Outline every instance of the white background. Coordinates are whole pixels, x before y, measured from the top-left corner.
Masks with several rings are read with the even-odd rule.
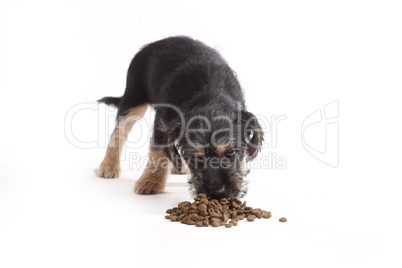
[[[225,265],[236,267],[243,265],[282,267],[400,267],[401,233],[400,193],[401,109],[400,99],[402,66],[401,4],[397,1],[254,1],[136,1],[1,1],[0,6],[0,248],[0,267],[136,267],[140,265],[163,265],[167,267],[199,267]],[[245,199],[252,206],[270,210],[274,216],[269,220],[258,220],[253,223],[242,222],[235,228],[197,228],[164,220],[165,210],[190,197],[186,189],[186,176],[170,176],[165,194],[153,196],[138,196],[131,191],[141,172],[139,167],[131,167],[127,157],[122,163],[123,171],[119,179],[111,180],[96,178],[93,172],[103,158],[108,137],[113,126],[105,123],[113,120],[114,113],[96,105],[94,101],[104,96],[120,96],[124,91],[126,71],[132,57],[143,44],[174,35],[189,35],[219,49],[237,73],[246,93],[249,111],[266,117],[286,115],[287,119],[278,124],[277,148],[265,148],[260,156],[267,156],[269,150],[286,159],[286,169],[253,169],[249,176],[249,193]],[[312,112],[335,100],[339,100],[339,166],[334,168],[315,159],[304,148],[301,142],[301,124]],[[65,119],[72,107],[83,102],[93,108],[76,113],[69,127],[79,141],[96,142],[92,149],[79,148],[65,136]],[[149,132],[145,124],[135,126],[130,139],[135,141],[138,133],[148,138]],[[135,149],[133,141],[125,154],[147,156],[147,145]],[[282,215],[288,218],[287,224],[277,222]]]

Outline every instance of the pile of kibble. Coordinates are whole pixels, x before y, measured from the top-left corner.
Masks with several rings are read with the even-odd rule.
[[[194,225],[198,227],[209,226],[218,227],[223,225],[229,229],[233,226],[237,226],[238,222],[246,218],[249,221],[253,221],[257,218],[259,219],[264,218],[268,219],[272,216],[271,212],[263,210],[258,208],[254,209],[252,207],[246,206],[246,201],[242,202],[236,197],[230,199],[222,198],[220,200],[208,198],[205,194],[200,193],[193,203],[185,201],[178,204],[178,206],[167,210],[165,218],[169,219],[173,222],[180,222],[189,225]]]

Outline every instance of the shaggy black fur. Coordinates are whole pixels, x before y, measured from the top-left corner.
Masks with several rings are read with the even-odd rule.
[[[203,192],[213,197],[222,197],[243,196],[246,192],[244,178],[248,172],[245,163],[255,157],[260,149],[264,137],[260,126],[254,115],[246,111],[244,95],[235,74],[218,52],[202,43],[187,37],[172,37],[146,45],[135,55],[128,69],[126,87],[124,94],[121,98],[105,97],[98,101],[118,107],[117,121],[126,115],[130,109],[144,103],[149,103],[156,111],[151,147],[163,147],[167,155],[180,171],[183,160],[190,169],[190,183],[196,193]],[[218,145],[226,148],[224,153],[218,154],[217,149]],[[219,161],[219,166],[213,165],[213,161]]]

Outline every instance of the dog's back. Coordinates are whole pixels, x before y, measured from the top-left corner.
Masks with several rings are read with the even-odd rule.
[[[189,102],[194,96],[211,91],[235,98],[231,103],[239,103],[244,107],[244,102],[243,93],[239,83],[234,73],[225,61],[216,50],[205,45],[201,42],[187,37],[180,36],[167,38],[144,46],[134,57],[128,69],[126,87],[124,95],[120,98],[106,97],[99,101],[108,104],[113,104],[119,108],[118,116],[124,116],[129,109],[144,103],[148,103],[153,104],[158,103],[171,104],[181,108],[184,105],[194,105]],[[207,96],[217,96],[217,94]]]

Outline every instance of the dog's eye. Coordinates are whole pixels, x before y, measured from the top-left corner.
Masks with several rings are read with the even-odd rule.
[[[235,157],[234,156],[236,152],[235,150],[231,150],[229,151],[228,151],[224,154],[229,158]]]

